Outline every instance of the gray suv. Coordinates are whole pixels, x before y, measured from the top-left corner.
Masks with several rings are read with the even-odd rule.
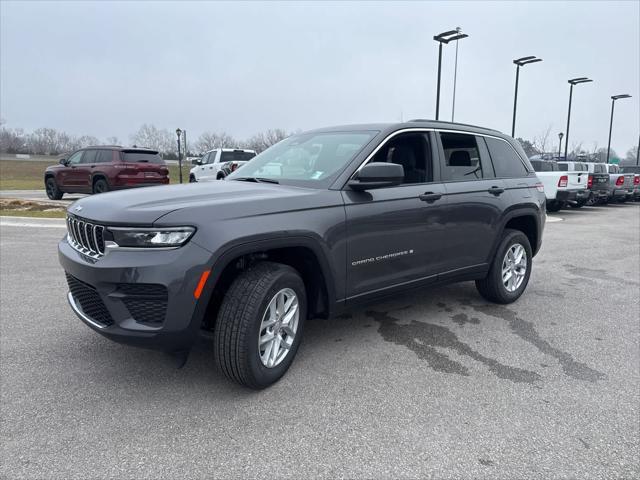
[[[315,130],[291,136],[260,154],[220,182],[184,184],[110,193],[79,200],[68,208],[68,233],[59,244],[59,257],[69,284],[68,302],[85,324],[111,340],[185,355],[200,335],[212,340],[217,365],[227,377],[251,388],[263,388],[277,381],[289,368],[300,344],[306,319],[332,316],[401,291],[445,283],[474,280],[480,294],[491,302],[510,303],[518,299],[527,286],[535,253],[540,249],[545,217],[545,194],[519,143],[496,131],[462,124],[417,120],[405,123],[346,126]]]

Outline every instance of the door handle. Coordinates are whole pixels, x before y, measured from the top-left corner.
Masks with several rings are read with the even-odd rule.
[[[442,194],[438,193],[429,192],[425,192],[424,194],[419,195],[419,199],[428,203],[432,203],[438,200],[442,197]]]
[[[490,193],[496,196],[498,196],[504,192],[505,191],[503,188],[492,186],[494,187],[489,188],[488,191]]]

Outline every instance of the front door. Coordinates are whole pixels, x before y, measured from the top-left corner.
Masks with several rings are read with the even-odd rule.
[[[404,167],[405,179],[402,185],[359,192],[347,188],[342,192],[345,203],[348,240],[346,273],[347,277],[347,300],[354,300],[373,294],[389,291],[394,287],[404,286],[434,280],[441,267],[441,258],[439,251],[444,240],[446,198],[443,184],[433,182],[439,177],[434,169],[432,144],[430,134],[426,132],[399,133],[383,144],[370,161],[397,163]]]
[[[73,191],[77,191],[78,187],[80,186],[83,174],[82,159],[85,151],[78,151],[71,155],[67,160],[66,168],[63,171],[61,177],[62,179],[60,183],[63,189]]]

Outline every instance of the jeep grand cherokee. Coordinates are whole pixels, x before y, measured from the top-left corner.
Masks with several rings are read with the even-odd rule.
[[[222,181],[169,186],[111,193],[80,200],[68,208],[68,234],[59,244],[59,257],[69,284],[68,300],[74,312],[91,328],[112,340],[174,352],[188,350],[201,332],[213,340],[216,363],[227,377],[251,388],[263,388],[277,381],[289,368],[299,347],[306,318],[328,317],[395,292],[449,282],[474,280],[481,295],[492,302],[509,303],[518,299],[528,284],[533,258],[540,248],[545,216],[545,194],[519,143],[497,131],[454,123],[417,120],[400,124],[376,124],[327,128],[294,135],[269,148]]]

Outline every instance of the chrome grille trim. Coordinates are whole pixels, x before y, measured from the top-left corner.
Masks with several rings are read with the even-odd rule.
[[[85,255],[95,259],[101,258],[105,254],[104,237],[104,233],[105,227],[101,225],[97,225],[68,215],[66,220],[68,233],[67,238],[68,243],[76,250]]]

